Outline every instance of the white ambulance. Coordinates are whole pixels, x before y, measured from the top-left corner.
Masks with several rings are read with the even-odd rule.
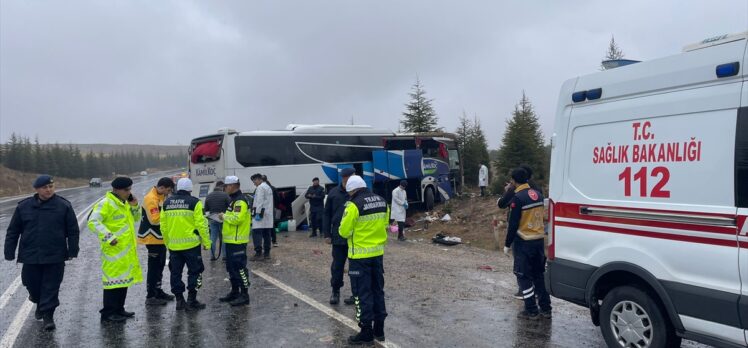
[[[612,347],[678,347],[682,337],[716,346],[745,347],[748,324],[748,128],[747,33],[712,38],[687,47],[678,55],[629,65],[569,80],[562,86],[552,139],[547,282],[551,295],[589,308],[593,323],[599,326],[607,344]]]

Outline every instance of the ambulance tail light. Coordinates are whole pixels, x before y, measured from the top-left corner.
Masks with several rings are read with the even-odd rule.
[[[548,205],[547,203],[548,215],[548,222],[546,227],[549,235],[548,238],[548,253],[547,258],[552,261],[555,257],[555,229],[554,218],[555,214],[554,210],[555,206],[554,202],[550,199],[547,199]]]

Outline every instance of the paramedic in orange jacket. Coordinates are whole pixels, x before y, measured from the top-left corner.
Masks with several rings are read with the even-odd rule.
[[[147,290],[146,305],[166,305],[168,301],[174,300],[174,296],[167,294],[161,289],[163,270],[166,262],[167,250],[163,240],[160,228],[160,213],[163,203],[166,198],[173,190],[175,185],[172,179],[167,177],[162,177],[157,183],[145,196],[143,200],[143,208],[142,217],[138,233],[138,243],[145,245],[148,251],[147,278]]]

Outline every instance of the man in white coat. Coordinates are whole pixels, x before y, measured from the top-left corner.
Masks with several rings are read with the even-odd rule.
[[[480,165],[479,174],[479,178],[478,178],[480,190],[480,196],[485,196],[485,191],[488,181],[488,168],[483,164]]]
[[[404,232],[406,215],[406,211],[408,207],[406,190],[407,186],[407,180],[401,180],[399,186],[392,191],[391,211],[390,215],[391,223],[396,220],[398,227],[398,240],[405,241]]]
[[[253,219],[251,228],[255,254],[251,259],[253,261],[266,260],[270,259],[271,242],[274,216],[273,201],[273,196],[272,189],[263,179],[260,173],[252,175],[251,179],[256,187],[252,207],[251,214]]]

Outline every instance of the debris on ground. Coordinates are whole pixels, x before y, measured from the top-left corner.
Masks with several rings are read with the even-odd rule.
[[[437,233],[432,239],[433,242],[436,243],[450,246],[455,245],[463,243],[462,242],[461,238],[457,237],[448,236],[441,233]]]

